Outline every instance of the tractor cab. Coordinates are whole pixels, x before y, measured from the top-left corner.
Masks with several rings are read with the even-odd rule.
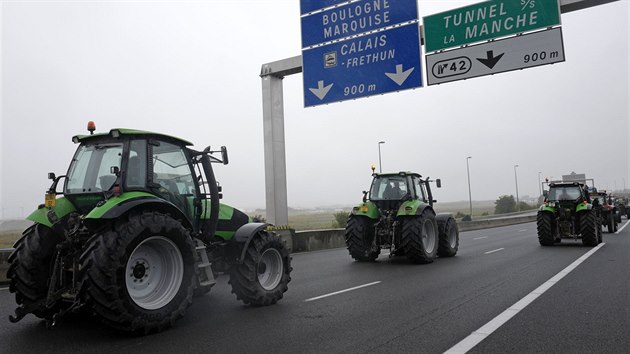
[[[373,179],[369,193],[369,200],[373,202],[382,210],[397,210],[404,201],[409,200],[418,200],[431,205],[433,204],[430,188],[428,185],[429,181],[421,178],[422,176],[416,173],[406,172],[398,172],[400,173],[377,174],[373,174]]]

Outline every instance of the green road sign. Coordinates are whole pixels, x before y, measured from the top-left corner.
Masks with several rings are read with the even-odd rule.
[[[426,52],[430,52],[509,35],[552,26],[560,24],[559,0],[490,0],[487,1],[425,17],[423,17],[425,45]]]

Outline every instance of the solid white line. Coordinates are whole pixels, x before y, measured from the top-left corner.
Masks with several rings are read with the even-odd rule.
[[[500,248],[500,249],[493,250],[491,251],[485,252],[485,254],[489,254],[494,253],[499,251],[504,250],[504,248]]]
[[[350,288],[342,290],[327,294],[311,298],[304,300],[304,302],[308,302],[328,297],[332,296],[351,291],[370,286],[375,285],[381,283],[381,281],[377,281],[370,283]]]
[[[619,234],[619,232],[620,232],[629,224],[630,220],[628,220],[621,228],[620,227],[616,233],[615,231],[615,234]]]
[[[0,292],[2,290],[6,290],[10,289],[7,287],[3,287],[5,288],[0,288]]]
[[[485,236],[481,237],[473,238],[473,240],[476,240],[488,238],[487,236]]]
[[[462,353],[466,353],[495,331],[528,305],[554,285],[578,266],[598,250],[606,244],[602,243],[579,258],[560,272],[527,295],[490,321],[475,331],[451,348],[445,352],[445,354]]]

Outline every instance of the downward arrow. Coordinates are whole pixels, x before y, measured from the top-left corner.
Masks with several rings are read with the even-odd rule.
[[[321,100],[323,100],[333,85],[333,83],[329,84],[330,85],[324,86],[323,80],[319,81],[318,82],[318,88],[309,88],[309,90]]]
[[[396,64],[396,72],[394,73],[385,73],[387,76],[400,86],[401,86],[411,73],[414,69],[414,66],[409,69],[403,72],[402,68],[403,70],[402,64],[398,64],[397,66]]]
[[[494,69],[493,68],[498,62],[502,57],[505,54],[503,53],[495,57],[493,55],[493,51],[491,50],[487,52],[487,58],[477,58],[477,60],[486,66],[490,69]]]

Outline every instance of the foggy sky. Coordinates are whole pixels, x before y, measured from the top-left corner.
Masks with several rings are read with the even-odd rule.
[[[265,206],[261,84],[260,65],[301,54],[299,1],[230,0],[186,2],[5,2],[1,6],[2,109],[0,123],[0,203],[3,217],[25,216],[40,203],[49,184],[47,172],[65,173],[75,148],[71,136],[86,133],[87,120],[95,120],[99,132],[122,127],[162,132],[192,141],[197,149],[227,145],[231,164],[214,168],[227,204],[249,209]],[[470,156],[472,200],[493,200],[502,194],[515,195],[515,164],[520,196],[538,196],[538,176],[556,178],[573,171],[588,174],[600,189],[630,188],[628,157],[628,0],[621,1],[561,15],[566,62],[557,64],[305,109],[301,74],[284,78],[284,105],[289,207],[306,207],[355,204],[361,200],[361,191],[369,188],[371,163],[378,165],[378,140],[387,142],[381,146],[383,171],[411,170],[443,181],[443,188],[433,193],[439,201],[468,200],[466,157]],[[419,17],[475,3],[471,1],[419,0]]]

